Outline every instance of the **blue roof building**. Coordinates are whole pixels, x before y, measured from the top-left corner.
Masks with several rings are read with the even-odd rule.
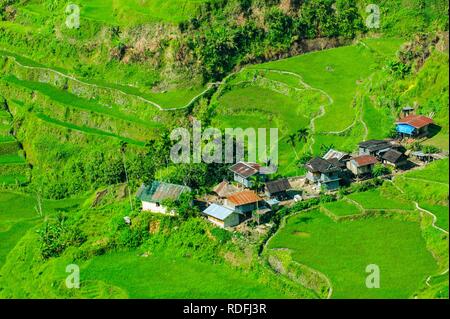
[[[228,227],[232,227],[238,225],[240,221],[239,213],[233,209],[213,203],[202,212],[207,218],[211,222],[222,228]]]
[[[409,115],[397,121],[396,126],[396,130],[399,135],[403,137],[411,137],[424,136],[428,134],[428,128],[434,121],[430,118],[426,117],[422,115]]]

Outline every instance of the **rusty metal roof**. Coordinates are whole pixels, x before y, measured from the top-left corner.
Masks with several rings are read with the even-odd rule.
[[[361,155],[363,156],[353,157],[352,159],[357,165],[358,167],[370,165],[378,163],[378,161],[374,156],[368,155]]]
[[[234,173],[239,175],[245,178],[247,178],[258,173],[260,166],[259,164],[254,163],[238,162],[230,167],[229,170],[230,170]]]
[[[164,200],[177,200],[182,193],[191,191],[190,187],[179,185],[173,184],[157,181],[153,181],[151,185],[149,186],[142,185],[139,189],[137,193],[137,197],[143,201],[150,202],[156,202],[160,203]]]
[[[228,200],[237,206],[254,203],[258,202],[262,200],[255,192],[249,190],[245,190],[240,192],[231,195],[227,197]]]
[[[221,197],[226,197],[230,195],[239,191],[239,189],[235,187],[228,182],[227,181],[223,181],[216,186],[214,187],[213,191],[218,195]]]
[[[398,119],[397,124],[407,124],[417,129],[419,129],[433,123],[432,119],[422,115],[409,115],[399,120]]]

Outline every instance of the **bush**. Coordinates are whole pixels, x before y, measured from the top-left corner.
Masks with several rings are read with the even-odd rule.
[[[441,150],[439,148],[432,145],[423,145],[421,148],[422,152],[426,154],[432,154],[439,153]]]
[[[390,168],[383,165],[379,163],[378,163],[374,165],[373,172],[372,171],[373,176],[378,177],[390,174],[391,173],[391,169]]]
[[[37,232],[39,236],[41,244],[41,254],[44,259],[47,259],[53,257],[58,257],[64,250],[70,246],[79,246],[86,241],[86,237],[77,226],[69,222],[66,216],[59,214],[55,220],[45,222],[41,228]]]
[[[222,244],[225,243],[230,240],[232,236],[231,232],[221,228],[214,227],[211,231],[212,235]]]

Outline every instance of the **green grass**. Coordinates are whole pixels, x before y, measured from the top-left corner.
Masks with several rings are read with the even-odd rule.
[[[323,90],[329,94],[335,102],[331,106],[326,106],[326,114],[316,122],[317,131],[336,131],[343,130],[353,122],[355,115],[355,111],[352,107],[352,101],[358,86],[357,81],[362,80],[370,75],[377,67],[377,55],[373,53],[370,49],[380,52],[389,57],[394,55],[402,41],[397,39],[385,39],[381,40],[373,39],[364,40],[369,49],[362,45],[354,45],[316,52],[306,54],[291,58],[255,66],[255,68],[263,68],[274,69],[293,72],[302,76],[305,82],[315,88]]]
[[[409,298],[423,283],[427,277],[437,271],[437,266],[430,252],[426,250],[425,241],[422,237],[420,227],[417,222],[379,217],[374,217],[351,221],[334,222],[328,217],[318,211],[312,211],[307,213],[302,213],[288,219],[286,226],[279,231],[270,242],[269,248],[288,248],[292,250],[294,260],[318,270],[329,278],[333,287],[333,298]],[[377,264],[380,269],[380,289],[368,289],[365,284],[366,277],[370,275],[364,271],[369,264]],[[304,235],[298,237],[299,232]]]
[[[391,114],[388,108],[381,109],[374,107],[370,100],[366,96],[363,102],[363,119],[366,124],[368,129],[368,133],[367,140],[374,139],[384,139],[389,134],[395,120]]]
[[[403,190],[408,199],[416,201],[420,204],[444,205],[448,205],[448,196],[449,188],[448,184],[449,166],[449,159],[438,160],[422,168],[408,172],[405,174],[397,176],[394,181],[397,186]]]
[[[252,128],[257,132],[258,128],[266,128],[266,134],[269,135],[269,128],[278,128],[279,143],[278,148],[280,172],[289,175],[294,175],[302,172],[295,166],[296,159],[296,153],[300,153],[303,146],[302,143],[296,143],[296,152],[286,137],[288,134],[309,126],[309,119],[307,115],[318,109],[318,104],[314,105],[303,103],[290,97],[267,88],[263,88],[258,86],[247,86],[245,87],[237,87],[225,93],[218,99],[219,105],[217,110],[218,114],[214,119],[213,124],[225,128]],[[310,101],[313,96],[307,96],[312,92],[304,91],[305,100]]]
[[[344,151],[353,151],[357,144],[364,136],[364,127],[358,122],[343,134],[322,134],[326,132],[330,132],[346,129],[355,121],[357,110],[351,103],[358,89],[358,81],[367,78],[385,59],[393,56],[402,41],[395,39],[370,39],[365,41],[366,45],[354,45],[316,52],[309,53],[286,59],[252,66],[237,74],[228,81],[228,88],[217,97],[216,115],[212,123],[222,127],[263,128],[275,127],[279,129],[279,173],[283,175],[300,175],[304,171],[297,166],[298,157],[308,151],[311,144],[314,155],[320,154],[322,144],[331,145]],[[325,115],[316,119],[314,136],[310,137],[307,144],[297,142],[294,150],[288,139],[288,135],[294,133],[301,128],[307,128],[312,131],[311,119],[319,114],[320,106],[325,106]],[[280,71],[292,72],[296,74],[280,73]],[[376,130],[375,123],[371,123],[373,130]],[[333,101],[330,106],[329,95]]]
[[[4,174],[0,175],[0,185],[5,184],[5,185],[18,184],[22,184],[28,181],[28,178],[24,175],[22,174],[13,173],[9,174]]]
[[[14,137],[11,135],[3,135],[5,136],[0,136],[0,143],[7,142],[11,142],[15,141]]]
[[[96,135],[116,138],[126,142],[140,146],[145,146],[145,141],[139,141],[114,134],[109,132],[103,131],[99,129],[82,126],[74,125],[74,124],[61,121],[52,118],[44,114],[40,113],[36,116],[44,122],[68,128],[72,130],[79,131],[88,134],[92,134]]]
[[[35,208],[37,204],[37,199],[31,196],[13,192],[1,191],[0,196],[0,269],[3,264],[9,251],[13,248],[22,236],[32,227],[42,220],[38,215]],[[70,199],[58,201],[50,200],[44,200],[42,203],[43,212],[49,216],[59,210],[63,210],[72,209],[80,205],[85,199]]]
[[[438,134],[428,139],[421,144],[430,145],[437,147],[442,150],[449,151],[449,134],[444,132],[439,132]]]
[[[323,207],[328,210],[333,214],[339,217],[353,215],[360,214],[363,212],[356,205],[346,200],[340,200],[333,202],[324,204]]]
[[[189,104],[193,99],[201,94],[207,87],[199,85],[191,86],[185,85],[172,90],[160,92],[153,92],[146,88],[128,85],[106,81],[102,79],[78,77],[78,80],[82,82],[86,85],[94,85],[105,89],[121,91],[129,95],[149,100],[157,104],[163,109],[174,108],[182,108]],[[29,67],[40,68],[48,68],[66,75],[69,76],[70,72],[64,68],[53,66],[50,68],[22,55],[0,48],[0,56],[5,56],[12,57],[22,65]],[[148,108],[154,108],[155,106],[148,103]]]
[[[81,98],[66,91],[60,90],[48,84],[30,81],[22,80],[10,75],[4,78],[8,83],[24,87],[30,90],[37,91],[57,102],[65,105],[106,115],[148,127],[153,128],[159,125],[148,121],[144,121],[136,117],[131,116],[123,112],[116,106],[105,107],[94,101]]]
[[[402,176],[407,178],[416,179],[433,182],[440,183],[449,184],[449,158],[443,160],[439,160],[431,163],[424,168],[411,171]]]
[[[379,189],[375,189],[364,192],[354,193],[348,196],[349,199],[353,200],[361,205],[364,209],[383,210],[393,210],[391,209],[400,210],[413,210],[414,208],[413,204],[410,202],[397,197],[393,197],[391,198],[381,193]]]
[[[429,211],[434,214],[437,218],[436,223],[437,226],[442,228],[448,231],[449,229],[449,206],[434,205],[421,203],[421,207]]]
[[[3,164],[21,164],[26,162],[24,158],[22,156],[15,154],[6,154],[4,155],[0,155],[0,165]]]
[[[263,284],[241,272],[226,265],[205,263],[187,258],[166,256],[156,256],[142,257],[135,251],[126,252],[110,253],[106,255],[95,257],[82,267],[81,274],[81,280],[100,280],[117,287],[126,292],[129,298],[237,298],[287,298],[283,294],[268,285]]]
[[[417,201],[421,207],[433,213],[437,218],[436,225],[447,230],[449,229],[449,212],[448,208],[449,178],[449,158],[432,162],[423,168],[411,171],[403,175],[397,176],[394,181],[395,184],[404,191],[407,198],[413,201]]]
[[[81,24],[84,18],[112,25],[131,26],[144,23],[157,22],[161,21],[175,23],[186,20],[194,16],[199,5],[207,1],[204,0],[111,0],[95,0],[87,2],[77,0],[72,2],[80,5],[81,13],[80,11]],[[52,15],[51,11],[35,0],[30,2],[24,8],[39,15]]]

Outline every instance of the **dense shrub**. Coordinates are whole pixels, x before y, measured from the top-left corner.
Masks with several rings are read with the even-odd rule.
[[[79,246],[86,240],[86,236],[80,230],[67,216],[60,214],[54,220],[46,221],[37,232],[39,236],[41,245],[41,254],[44,259],[47,259],[53,257],[57,257],[64,252],[64,250],[70,246]]]
[[[379,163],[376,163],[374,167],[372,172],[373,176],[378,177],[380,177],[391,173],[391,169],[390,168]]]

